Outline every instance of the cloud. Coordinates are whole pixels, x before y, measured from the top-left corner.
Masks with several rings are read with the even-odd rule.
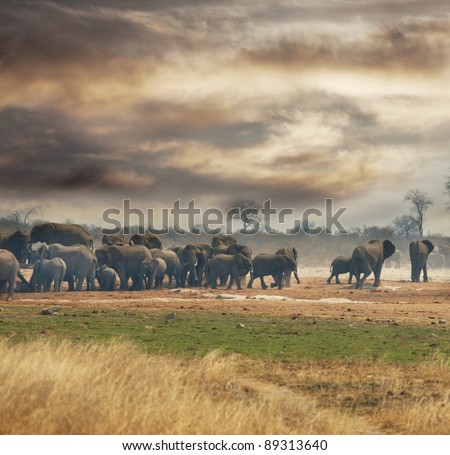
[[[297,37],[284,37],[264,42],[259,46],[250,48],[242,51],[243,58],[254,64],[281,67],[303,71],[317,68],[371,70],[378,70],[383,72],[396,71],[436,72],[446,69],[449,63],[450,52],[447,43],[450,36],[450,21],[446,19],[416,19],[378,27],[369,31],[365,36],[353,38],[345,35],[304,32],[299,32]]]

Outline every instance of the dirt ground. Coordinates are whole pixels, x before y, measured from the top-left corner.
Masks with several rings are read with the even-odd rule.
[[[355,290],[353,285],[346,284],[348,275],[341,275],[341,284],[326,284],[330,272],[325,268],[310,268],[299,269],[300,285],[296,284],[293,278],[291,288],[262,290],[258,279],[254,281],[254,289],[235,290],[217,289],[171,289],[165,288],[161,290],[100,292],[69,292],[65,290],[60,293],[16,293],[13,302],[2,302],[2,305],[36,305],[44,307],[57,305],[65,308],[82,307],[105,308],[135,308],[139,307],[165,311],[185,311],[189,310],[227,312],[254,314],[264,314],[337,319],[351,321],[370,321],[384,323],[406,323],[431,325],[450,325],[450,269],[438,269],[429,271],[430,283],[412,283],[409,279],[409,268],[391,269],[384,269],[381,276],[381,286],[376,289],[372,287],[373,276],[369,277],[363,290]],[[24,270],[25,277],[31,275],[31,270]]]

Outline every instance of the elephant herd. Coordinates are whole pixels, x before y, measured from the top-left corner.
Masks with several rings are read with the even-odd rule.
[[[249,246],[239,244],[233,236],[214,236],[210,244],[192,243],[181,246],[173,246],[163,249],[161,239],[153,234],[127,236],[105,235],[102,240],[102,245],[94,250],[91,236],[80,226],[71,224],[43,223],[32,228],[30,234],[21,231],[8,235],[0,235],[0,292],[8,291],[8,298],[12,298],[16,279],[20,278],[26,291],[60,291],[62,281],[67,281],[69,291],[80,291],[84,285],[86,290],[101,290],[105,291],[155,289],[161,288],[163,281],[167,275],[169,286],[184,287],[209,287],[216,289],[218,285],[242,289],[242,285],[248,276],[247,288],[252,288],[255,280],[259,279],[261,288],[266,289],[265,277],[272,277],[271,287],[290,286],[292,273],[299,285],[300,281],[298,274],[298,253],[295,247],[284,247],[272,253],[261,253],[254,257]],[[369,275],[374,274],[374,287],[379,285],[382,266],[390,257],[393,262],[399,252],[390,240],[374,240],[355,248],[351,257],[338,256],[331,264],[331,274],[327,281],[331,283],[332,277],[339,283],[339,274],[349,273],[349,283],[356,276],[356,288],[361,288]],[[439,253],[432,253],[434,247],[429,240],[410,242],[411,280],[418,281],[422,272],[424,281],[428,281],[427,270],[427,260],[438,254],[446,259],[445,252],[439,248]],[[27,259],[35,264],[29,283],[20,272],[19,261],[24,263]]]
[[[348,283],[351,283],[354,275],[356,279],[356,288],[362,288],[367,277],[373,272],[374,276],[374,286],[377,287],[380,283],[380,277],[383,263],[391,258],[391,262],[395,262],[398,268],[402,257],[401,251],[396,250],[395,246],[389,239],[382,242],[378,240],[373,240],[367,243],[357,246],[354,250],[351,256],[340,256],[334,259],[331,264],[330,269],[331,274],[327,281],[329,285],[334,277],[336,282],[340,285],[339,275],[349,273],[349,278]],[[440,253],[433,253],[434,247],[431,241],[427,240],[410,241],[409,250],[409,254],[411,266],[411,282],[419,282],[421,273],[423,273],[423,281],[428,283],[427,261],[442,257],[444,259],[440,262],[444,267],[445,263],[445,256]]]

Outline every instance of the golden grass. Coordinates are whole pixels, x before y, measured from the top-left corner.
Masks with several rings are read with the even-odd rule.
[[[127,344],[97,345],[76,345],[68,343],[41,341],[16,345],[0,341],[0,434],[365,434],[383,432],[403,434],[426,434],[447,433],[450,428],[449,395],[450,376],[448,363],[441,361],[428,362],[415,367],[334,363],[285,363],[253,360],[214,352],[203,358],[181,359],[168,356],[150,356]]]

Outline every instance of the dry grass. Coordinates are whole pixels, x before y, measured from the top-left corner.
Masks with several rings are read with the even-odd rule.
[[[383,432],[403,434],[424,434],[447,433],[450,428],[449,386],[450,382],[449,364],[442,361],[427,362],[416,367],[400,367],[380,365],[351,365],[340,363],[285,363],[251,360],[236,356],[223,356],[216,351],[203,358],[185,360],[166,356],[149,356],[128,345],[78,345],[45,341],[14,345],[1,341],[0,349],[0,434],[365,434]]]

